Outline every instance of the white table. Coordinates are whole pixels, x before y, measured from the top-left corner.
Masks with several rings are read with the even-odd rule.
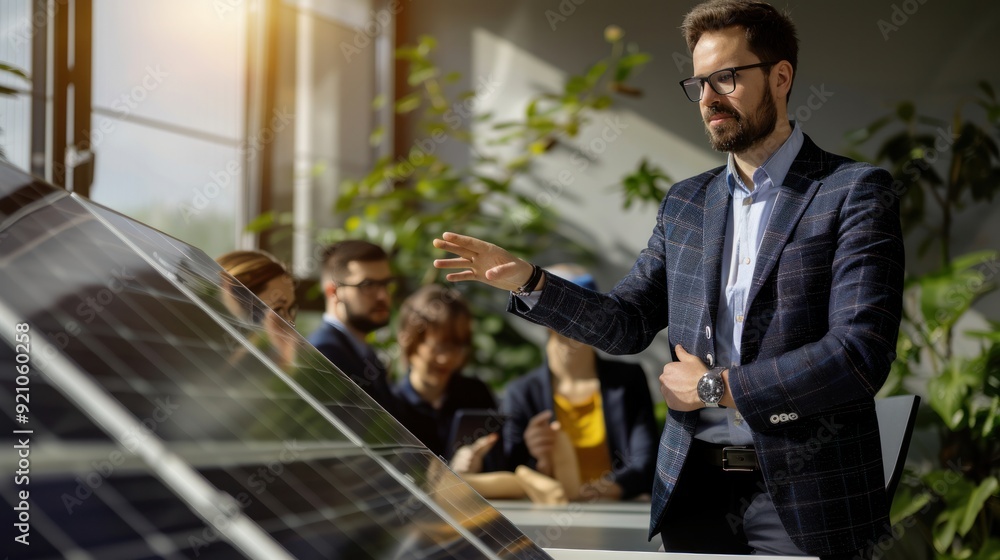
[[[632,551],[656,552],[662,544],[658,536],[647,542],[650,508],[649,502],[610,502],[572,503],[567,505],[553,506],[537,504],[527,501],[490,500],[494,506],[533,541],[543,548]]]
[[[647,542],[650,508],[649,502],[608,502],[574,503],[558,506],[536,504],[529,501],[491,500],[491,504],[532,540],[556,560],[734,560],[739,559],[746,560],[748,556],[658,552],[662,542],[659,536]],[[756,560],[818,560],[814,557],[798,557],[753,555]]]

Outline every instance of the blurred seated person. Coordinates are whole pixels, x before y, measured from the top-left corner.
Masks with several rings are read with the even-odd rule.
[[[393,397],[387,370],[367,339],[368,335],[389,324],[392,298],[396,280],[393,276],[388,255],[382,247],[366,241],[353,239],[336,242],[324,249],[321,279],[325,302],[322,324],[307,338],[310,343],[389,413],[395,415],[397,403]]]
[[[283,263],[265,251],[255,250],[237,250],[218,256],[216,262],[275,313],[264,313],[244,296],[240,296],[236,287],[224,283],[223,297],[227,306],[241,319],[256,323],[263,323],[271,351],[283,367],[290,366],[294,360],[295,344],[293,327],[298,308],[295,291],[295,280]]]
[[[394,388],[400,407],[397,419],[435,454],[450,462],[450,467],[478,492],[488,498],[528,498],[540,503],[566,503],[565,481],[556,479],[568,470],[559,470],[557,461],[553,476],[543,475],[522,464],[515,472],[496,472],[503,464],[503,451],[498,447],[491,453],[498,440],[498,434],[485,435],[468,442],[449,442],[454,419],[458,411],[464,409],[496,410],[497,406],[491,390],[481,380],[460,374],[471,352],[472,334],[472,313],[459,292],[433,283],[418,289],[401,306],[397,336],[408,371]],[[452,456],[451,451],[456,443],[461,444]],[[568,485],[578,485],[578,481],[571,481]]]
[[[482,380],[460,374],[471,352],[472,336],[472,316],[469,308],[459,292],[440,285],[432,284],[421,287],[402,303],[397,336],[403,358],[408,368],[407,372],[394,388],[400,411],[396,418],[436,455],[449,459],[452,455],[449,438],[456,412],[461,409],[497,409],[497,404],[491,391]]]
[[[546,361],[542,366],[509,383],[505,391],[503,412],[508,417],[504,426],[503,439],[509,466],[526,465],[545,475],[554,476],[554,451],[560,447],[570,447],[570,468],[578,471],[579,486],[566,488],[568,500],[593,499],[626,500],[638,497],[648,498],[652,488],[658,442],[652,403],[646,375],[640,365],[604,359],[591,347],[550,330],[545,349]],[[546,271],[592,290],[597,289],[594,279],[580,265],[554,265]]]

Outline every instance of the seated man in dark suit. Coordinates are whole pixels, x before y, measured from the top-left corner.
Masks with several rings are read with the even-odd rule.
[[[389,387],[387,370],[365,338],[368,334],[388,324],[390,316],[391,290],[395,281],[390,268],[388,255],[381,247],[362,240],[348,240],[333,244],[325,250],[322,274],[322,286],[326,301],[326,309],[321,326],[307,339],[313,345],[390,413],[396,413],[395,400]]]

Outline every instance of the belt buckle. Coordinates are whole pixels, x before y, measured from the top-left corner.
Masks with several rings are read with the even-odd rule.
[[[722,453],[722,467],[724,471],[735,472],[753,472],[756,468],[756,452],[749,446],[728,446],[723,448]]]

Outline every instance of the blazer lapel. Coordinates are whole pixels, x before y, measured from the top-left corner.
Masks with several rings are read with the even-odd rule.
[[[707,319],[714,326],[720,295],[720,285],[722,258],[731,199],[726,180],[726,172],[724,168],[718,176],[707,185],[704,211],[703,234],[703,277],[705,285],[705,299],[709,315]]]
[[[777,263],[794,229],[822,182],[813,180],[805,175],[808,171],[804,164],[815,166],[815,153],[820,151],[807,137],[787,175],[784,183],[779,189],[774,208],[765,229],[759,252],[746,308],[749,310],[755,298]]]

